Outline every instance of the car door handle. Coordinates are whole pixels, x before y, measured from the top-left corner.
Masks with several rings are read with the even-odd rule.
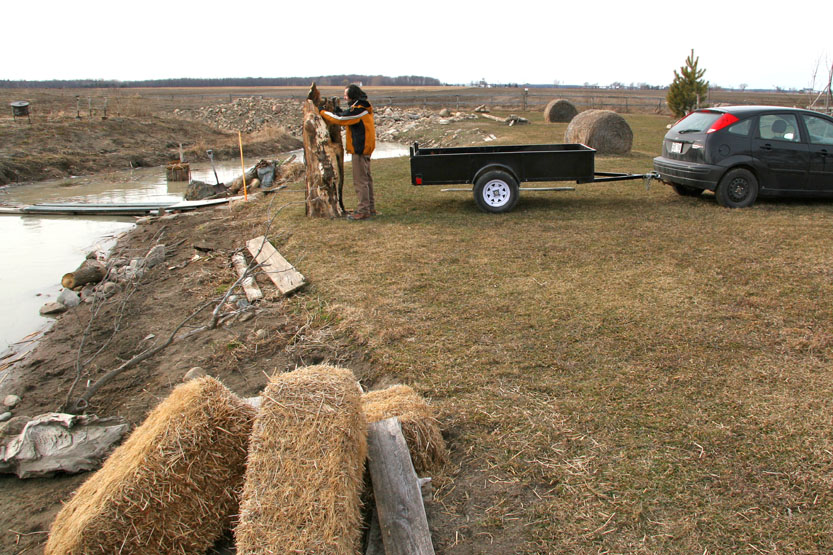
[[[769,151],[772,150],[772,145],[770,144],[764,144],[759,147],[763,150]]]
[[[819,155],[823,157],[827,157],[828,155],[828,150],[826,149],[822,149],[818,152],[819,154]]]

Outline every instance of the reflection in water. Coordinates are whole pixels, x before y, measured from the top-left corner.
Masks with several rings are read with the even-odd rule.
[[[0,215],[0,257],[4,269],[0,275],[0,354],[14,342],[43,326],[48,321],[39,315],[40,306],[58,296],[62,274],[75,270],[87,253],[94,250],[108,250],[114,243],[114,236],[133,227],[134,217],[92,217]],[[100,174],[94,176],[59,179],[0,189],[0,204],[19,206],[47,202],[126,203],[178,201],[183,197],[187,183],[166,183],[164,168],[156,167]],[[228,183],[241,174],[240,162],[215,162],[218,177],[221,182]],[[372,158],[382,158],[408,155],[408,149],[400,145],[379,143]],[[192,179],[215,183],[214,173],[209,163],[191,163]],[[246,160],[246,168],[251,167],[257,160]],[[295,152],[298,160],[303,160],[303,153]],[[290,154],[280,155],[279,160],[289,158]]]

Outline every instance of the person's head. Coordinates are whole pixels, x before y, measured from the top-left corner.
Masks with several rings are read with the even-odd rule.
[[[350,102],[354,102],[358,100],[363,100],[368,98],[366,94],[358,85],[352,84],[346,88],[344,92],[344,99]]]

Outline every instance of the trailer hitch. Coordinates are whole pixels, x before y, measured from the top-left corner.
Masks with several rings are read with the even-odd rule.
[[[653,180],[660,180],[660,174],[654,171],[652,171],[643,175],[643,179],[646,192],[650,191],[650,187]]]

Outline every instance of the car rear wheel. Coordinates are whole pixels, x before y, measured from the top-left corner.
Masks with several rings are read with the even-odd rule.
[[[716,190],[716,197],[718,204],[725,207],[734,208],[743,208],[751,206],[757,198],[759,189],[758,185],[758,181],[754,174],[748,170],[741,168],[737,168],[727,172],[720,181]]]
[[[698,197],[702,195],[703,189],[698,188],[689,186],[676,184],[672,184],[671,186],[676,193],[681,196]]]
[[[510,211],[517,202],[519,194],[519,187],[517,181],[507,172],[496,170],[487,172],[476,180],[474,191],[474,198],[479,208],[485,212],[502,213]]]

